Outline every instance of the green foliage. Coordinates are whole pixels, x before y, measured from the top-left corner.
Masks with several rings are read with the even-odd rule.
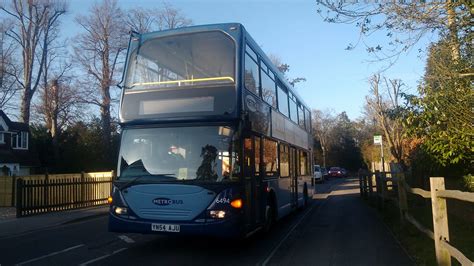
[[[362,155],[361,150],[357,142],[357,136],[356,123],[351,121],[350,120],[345,112],[343,112],[336,117],[335,118],[335,123],[327,133],[328,135],[329,143],[327,143],[327,153],[326,166],[340,166],[352,171],[356,171],[360,168],[366,168]],[[321,150],[321,145],[320,141],[316,136],[314,150]],[[319,152],[315,154],[317,163],[321,165],[323,164]]]
[[[464,187],[469,191],[474,192],[474,176],[471,174],[467,174],[469,175],[465,175],[463,178]]]
[[[461,60],[455,64],[451,59],[450,47],[447,43],[442,41],[432,46],[423,83],[419,87],[420,96],[406,95],[408,106],[404,115],[404,121],[410,136],[423,138],[422,147],[435,158],[436,162],[444,166],[452,164],[466,165],[472,163],[474,151],[474,130],[473,123],[474,119],[472,105],[474,98],[473,88],[471,79],[458,75],[468,64],[468,60]]]

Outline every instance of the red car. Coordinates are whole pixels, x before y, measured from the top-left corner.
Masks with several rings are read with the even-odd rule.
[[[347,175],[347,171],[343,168],[337,167],[331,167],[328,173],[330,177],[345,177]]]

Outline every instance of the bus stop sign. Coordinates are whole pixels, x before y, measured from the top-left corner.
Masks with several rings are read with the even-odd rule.
[[[374,135],[374,144],[377,145],[381,145],[382,143],[382,136],[380,135]]]

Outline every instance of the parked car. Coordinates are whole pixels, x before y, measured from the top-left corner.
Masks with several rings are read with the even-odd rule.
[[[323,180],[323,173],[322,173],[320,165],[314,165],[314,168],[313,177],[316,183],[317,182],[322,182]]]
[[[329,176],[328,171],[326,167],[321,167],[322,174],[323,176],[323,180],[328,178]]]
[[[347,172],[344,168],[338,167],[331,167],[328,173],[329,173],[329,176],[334,177],[345,177],[347,176]]]

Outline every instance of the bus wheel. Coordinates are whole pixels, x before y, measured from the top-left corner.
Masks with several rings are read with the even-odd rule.
[[[263,231],[264,233],[268,233],[273,225],[274,221],[274,215],[275,213],[273,205],[270,200],[268,200],[265,209],[265,215],[264,219]]]

